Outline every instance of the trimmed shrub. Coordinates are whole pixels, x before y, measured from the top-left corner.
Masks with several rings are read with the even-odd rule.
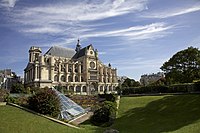
[[[58,115],[60,112],[60,102],[56,94],[53,90],[49,89],[42,89],[42,90],[36,93],[36,94],[29,98],[29,101],[28,101],[30,109],[31,109],[37,112],[45,115],[49,115],[54,117],[58,116]]]
[[[115,118],[116,118],[117,105],[116,102],[106,101],[102,104],[104,105],[102,106],[108,109],[110,113],[110,117]]]
[[[94,111],[94,113],[92,117],[91,118],[91,122],[95,125],[99,126],[105,123],[110,121],[110,114],[109,109],[105,107],[102,107]]]
[[[116,117],[117,106],[115,102],[107,101],[106,101],[102,104],[101,108],[99,105],[94,112],[93,116],[90,119],[91,123],[92,123],[97,126],[107,127],[108,126],[112,125]]]
[[[143,87],[127,88],[123,89],[122,93],[123,95],[136,94],[144,94],[161,93],[185,93],[196,92],[200,91],[200,83],[186,83],[188,84],[184,83],[186,84],[176,84],[168,86],[147,86]]]

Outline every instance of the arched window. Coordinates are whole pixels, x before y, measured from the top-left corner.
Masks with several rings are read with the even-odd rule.
[[[58,63],[57,65],[56,63],[54,66],[54,71],[58,71],[59,67]]]
[[[64,82],[66,81],[66,78],[63,74],[61,77],[61,81]]]
[[[58,82],[59,80],[57,75],[54,76],[54,81]]]
[[[81,65],[81,73],[83,73],[83,65]]]
[[[76,86],[76,92],[79,93],[81,92],[81,87],[80,86]]]
[[[70,76],[68,76],[68,82],[72,82],[72,77]]]
[[[72,65],[70,63],[68,66],[68,72],[72,72]]]
[[[78,82],[78,76],[75,76],[75,82]]]
[[[103,92],[103,86],[100,86],[100,92]]]
[[[64,72],[65,72],[65,65],[63,63],[61,66],[61,71]]]
[[[69,89],[70,92],[74,92],[74,87],[72,86],[70,86]]]
[[[109,86],[109,91],[112,91],[112,86]]]
[[[87,88],[86,90],[86,86],[83,86],[82,91],[85,92],[86,92]]]
[[[78,70],[78,64],[75,64],[75,71],[77,74]]]

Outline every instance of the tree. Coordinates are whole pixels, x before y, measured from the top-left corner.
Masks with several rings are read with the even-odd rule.
[[[60,112],[60,102],[55,92],[56,91],[54,91],[50,89],[46,88],[47,89],[42,89],[42,90],[36,93],[36,94],[29,98],[29,104],[30,108],[39,113],[46,115],[50,115],[54,117],[58,116],[58,115]]]
[[[162,69],[165,73],[166,79],[168,83],[186,83],[191,82],[194,80],[200,79],[200,52],[197,48],[189,47],[186,49],[178,52],[174,55],[166,62],[161,67],[161,71]]]
[[[126,78],[128,79],[124,79],[126,80],[122,83],[122,87],[124,88],[131,87],[136,87],[140,86],[140,83],[139,82],[134,80],[135,79]]]
[[[24,85],[20,83],[16,83],[12,85],[11,89],[11,93],[24,93],[25,91]]]

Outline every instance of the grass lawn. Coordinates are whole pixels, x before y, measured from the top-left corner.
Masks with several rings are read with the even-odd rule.
[[[85,126],[85,127],[80,129],[76,129],[69,127],[56,123],[44,118],[30,113],[23,110],[19,109],[18,108],[6,105],[7,106],[0,106],[0,133],[81,133],[96,132],[96,131],[98,128],[94,126]]]
[[[179,133],[199,133],[200,129],[200,95],[181,95],[173,96],[167,95],[169,96],[154,96],[132,97],[122,97],[120,103],[118,117],[115,122],[110,128],[118,129],[121,133],[158,133],[162,132]],[[32,114],[22,110],[15,107],[9,106],[0,106],[0,133],[80,133],[102,133],[106,128],[100,128],[93,126],[88,122],[86,122],[80,125],[81,129],[76,129],[61,125],[41,117]]]
[[[122,97],[120,104],[119,112],[118,117],[115,123],[112,127],[119,130],[122,133],[158,133],[162,132],[185,133],[200,133],[200,95],[177,95],[175,96],[154,96],[132,97]]]

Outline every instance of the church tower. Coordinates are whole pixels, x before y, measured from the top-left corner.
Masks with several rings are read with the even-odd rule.
[[[39,57],[41,54],[42,53],[41,48],[33,46],[32,46],[29,51],[29,62],[32,63],[36,61],[39,61]]]

